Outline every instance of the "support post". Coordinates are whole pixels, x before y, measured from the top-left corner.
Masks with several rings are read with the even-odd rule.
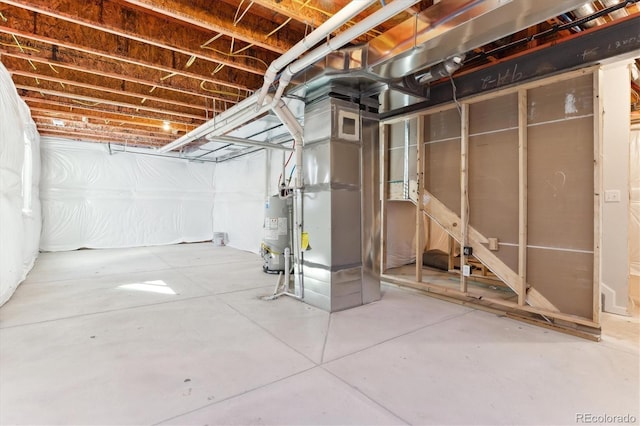
[[[527,279],[526,273],[527,239],[527,175],[528,171],[527,166],[527,138],[528,134],[527,107],[527,93],[525,89],[518,90],[518,111],[519,147],[518,151],[519,159],[519,230],[518,253],[518,273],[520,278],[518,292],[518,304],[523,307],[526,303]]]
[[[424,226],[424,205],[420,199],[424,191],[424,162],[423,158],[424,146],[424,117],[419,116],[416,118],[417,122],[416,140],[417,148],[417,188],[416,219],[416,266],[415,277],[418,282],[422,282],[422,255],[424,250],[425,240],[424,235],[425,231]]]
[[[467,260],[463,250],[465,246],[468,246],[469,240],[468,236],[469,218],[468,187],[468,146],[469,138],[468,119],[469,105],[465,103],[461,107],[461,155],[460,174],[461,216],[461,235],[460,270],[460,291],[466,293],[468,288],[467,279],[464,273],[464,266]]]
[[[601,88],[600,71],[593,72],[594,126],[594,225],[593,262],[594,266],[593,275],[593,302],[592,319],[594,323],[600,323],[600,314],[602,309],[601,302],[601,283],[602,279],[601,264],[602,260],[601,253],[601,200],[603,188],[602,181],[602,147],[603,139],[602,124],[604,111],[603,104],[601,97]]]

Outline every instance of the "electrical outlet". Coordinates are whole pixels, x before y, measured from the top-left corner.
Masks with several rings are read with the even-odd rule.
[[[469,265],[463,265],[462,271],[464,276],[470,276],[471,274],[471,266]]]
[[[620,190],[606,190],[605,193],[605,199],[604,201],[608,203],[619,203],[621,200],[621,194]]]

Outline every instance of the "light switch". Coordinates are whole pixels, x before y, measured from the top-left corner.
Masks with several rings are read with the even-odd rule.
[[[605,200],[603,200],[607,203],[619,203],[621,200],[621,194],[620,190],[606,190],[605,193]]]

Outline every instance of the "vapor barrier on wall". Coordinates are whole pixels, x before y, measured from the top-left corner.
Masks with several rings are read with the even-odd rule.
[[[265,204],[268,196],[277,194],[278,179],[281,172],[282,162],[282,153],[263,150],[246,156],[217,164],[214,178],[215,204],[213,214],[214,232],[226,232],[228,240],[228,246],[257,253],[262,242]],[[292,167],[288,167],[286,174],[290,171]]]
[[[7,301],[31,269],[38,254],[41,223],[41,215],[38,184],[40,171],[39,136],[27,106],[19,97],[9,74],[4,66],[0,63],[0,305]]]
[[[40,249],[46,251],[71,250],[81,248],[113,248],[158,245],[211,240],[213,235],[212,216],[214,197],[213,186],[214,164],[189,162],[183,159],[163,157],[125,152],[110,153],[107,145],[46,138],[42,138],[42,167],[41,194],[43,214],[43,225]]]

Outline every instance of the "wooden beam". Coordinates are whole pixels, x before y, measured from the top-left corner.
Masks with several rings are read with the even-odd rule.
[[[55,111],[67,111],[71,112],[75,111],[97,116],[102,117],[107,120],[117,120],[123,118],[129,118],[139,120],[159,120],[162,122],[167,121],[173,124],[183,126],[196,126],[204,123],[204,119],[195,120],[195,119],[178,120],[173,116],[145,111],[137,111],[133,109],[116,106],[101,104],[91,106],[80,103],[75,103],[65,98],[51,95],[47,96],[39,93],[32,93],[22,90],[21,97],[30,106],[37,105]]]
[[[518,273],[521,285],[518,292],[518,305],[523,306],[526,300],[527,264],[527,248],[528,234],[527,211],[528,207],[527,200],[527,175],[528,171],[527,164],[527,152],[528,148],[527,139],[528,135],[527,104],[527,91],[521,88],[518,92],[518,113],[519,143],[518,147],[519,163],[519,223],[518,227],[519,231],[518,254]]]
[[[163,143],[168,143],[175,139],[175,136],[167,132],[163,134],[157,132],[153,132],[141,130],[134,130],[130,128],[123,128],[113,125],[106,125],[80,122],[68,120],[64,120],[64,127],[56,126],[53,122],[51,118],[36,115],[33,118],[38,129],[47,130],[56,129],[62,132],[72,133],[77,132],[85,134],[92,134],[110,136],[114,137],[141,138],[157,141]]]
[[[125,7],[112,0],[102,0],[98,2],[87,2],[80,0],[57,0],[54,7],[50,0],[2,0],[7,4],[34,12],[38,14],[37,20],[42,20],[47,25],[67,23],[67,30],[73,26],[82,27],[79,32],[73,32],[103,43],[110,39],[121,37],[144,44],[146,49],[153,47],[169,50],[208,61],[210,60],[246,72],[262,76],[269,63],[279,56],[260,48],[251,48],[238,55],[232,53],[237,47],[225,36],[212,41],[214,34],[195,27],[177,24],[174,20],[163,19],[154,14],[144,13],[132,8]],[[4,14],[10,20],[11,16]]]
[[[345,6],[348,2],[343,0],[339,1],[322,2],[320,7],[306,0],[282,0],[278,1],[268,0],[252,0],[255,4],[272,10],[278,13],[315,28],[319,26]],[[433,4],[433,1],[424,1],[389,19],[377,28],[358,38],[355,42],[364,42],[380,34],[385,30],[394,26],[410,18],[416,13]],[[381,4],[374,4],[352,21],[348,22],[346,26],[351,26],[356,22],[365,18],[381,8]]]
[[[488,242],[487,238],[481,234],[471,226],[468,226],[468,243],[473,249],[475,257],[486,266],[499,278],[513,290],[517,294],[521,290],[522,286],[519,275],[513,271],[500,259],[483,244]],[[441,202],[431,194],[425,190],[421,202],[425,203],[424,208],[425,214],[442,226],[451,236],[459,242],[462,242],[461,219]],[[558,311],[558,309],[541,294],[532,287],[527,290],[526,302],[535,307],[543,309],[546,311]]]
[[[58,46],[53,46],[43,43],[31,41],[26,41],[31,47],[38,46],[28,53],[21,53],[17,45],[12,49],[5,45],[0,45],[0,52],[6,67],[11,69],[8,60],[13,58],[25,61],[30,61],[30,70],[34,67],[38,70],[43,66],[58,71],[62,68],[74,71],[93,74],[118,80],[147,86],[149,91],[156,91],[160,93],[164,91],[179,93],[185,95],[200,96],[212,103],[215,101],[220,109],[226,103],[233,104],[245,96],[240,94],[236,88],[231,88],[184,76],[178,75],[162,80],[166,73],[155,69],[127,63],[107,60],[105,58],[87,53],[74,51]],[[6,44],[14,43],[10,36],[5,40],[6,34],[0,34],[0,41]]]
[[[520,306],[513,302],[501,299],[483,297],[479,299],[460,292],[459,289],[446,287],[440,285],[424,282],[419,283],[402,277],[386,274],[381,274],[382,281],[402,286],[424,291],[430,296],[441,298],[445,298],[450,301],[458,301],[465,305],[471,305],[476,306],[482,309],[491,309],[496,313],[506,313],[505,308],[522,311],[576,324],[597,329],[599,325],[588,319],[573,315],[554,311],[550,311],[531,306]],[[498,307],[492,306],[490,305],[498,305]]]
[[[138,41],[120,37],[52,18],[0,3],[0,10],[7,19],[7,23],[0,19],[0,32],[46,43],[53,46],[53,53],[58,46],[103,57],[107,59],[155,69],[165,73],[164,77],[176,75],[181,75],[216,84],[242,90],[253,90],[261,85],[263,80],[261,76],[228,67],[219,68],[220,63],[209,58],[197,60],[187,67],[192,55],[161,48]]]
[[[420,201],[424,203],[424,212],[431,217],[433,215],[437,215],[439,219],[435,221],[450,235],[452,235],[459,243],[461,239],[461,223],[460,218],[426,190],[423,193],[423,199]],[[468,227],[469,238],[484,244],[488,244],[488,240],[474,228],[470,226]]]
[[[69,85],[63,87],[54,83],[43,81],[38,85],[34,79],[28,79],[18,76],[14,76],[14,80],[16,88],[38,93],[45,95],[51,95],[69,98],[79,102],[105,104],[119,106],[136,110],[148,111],[166,115],[200,120],[204,119],[204,114],[196,114],[179,109],[173,108],[169,108],[163,105],[162,108],[156,105],[152,102],[144,103],[135,100],[130,102],[122,102],[122,97],[110,96],[106,93],[92,92]]]
[[[48,110],[44,110],[40,108],[30,108],[34,121],[43,120],[50,124],[54,119],[69,123],[71,127],[91,129],[94,126],[102,126],[105,128],[110,128],[119,131],[145,132],[141,135],[151,134],[155,134],[164,137],[170,136],[175,138],[176,135],[186,133],[186,129],[181,126],[172,126],[168,122],[169,131],[165,130],[164,122],[153,123],[138,122],[131,120],[106,120],[93,115],[89,116],[67,112],[67,113]]]
[[[70,86],[101,92],[113,94],[123,97],[135,98],[143,102],[150,101],[168,104],[172,106],[180,106],[185,108],[206,111],[210,110],[205,105],[205,100],[196,98],[189,101],[185,98],[180,99],[176,96],[168,97],[167,98],[158,96],[148,91],[142,92],[139,87],[134,87],[123,82],[119,82],[120,88],[117,87],[118,82],[111,81],[97,77],[84,79],[82,74],[76,72],[70,73],[60,70],[57,74],[48,68],[42,68],[37,72],[33,72],[26,70],[7,67],[12,75],[21,77],[37,79],[41,82],[46,81],[59,84],[63,87]],[[85,83],[87,81],[93,82],[93,84]]]
[[[327,9],[322,9],[301,3],[294,0],[283,0],[279,1],[267,0],[254,0],[255,4],[293,19],[301,23],[306,24],[314,28],[318,27],[339,10],[340,6],[340,2],[327,2]]]
[[[46,105],[46,109],[41,103],[28,103],[29,109],[34,117],[60,118],[79,122],[83,122],[87,121],[91,123],[100,124],[127,125],[128,128],[136,128],[143,129],[147,128],[156,130],[163,128],[165,122],[160,120],[133,119],[128,116],[112,114],[98,113],[89,110],[84,113],[78,109],[71,111],[67,108],[51,105]],[[167,122],[172,128],[176,128],[183,132],[187,132],[194,129],[197,126],[178,123]]]
[[[100,135],[93,132],[84,132],[76,130],[71,131],[57,128],[44,128],[39,130],[40,136],[49,136],[66,138],[79,141],[90,142],[97,142],[123,144],[144,147],[156,147],[163,146],[165,142],[134,136],[122,136],[121,138],[117,139],[110,135]]]
[[[593,71],[593,103],[594,123],[593,138],[594,172],[594,195],[593,206],[594,210],[593,263],[594,267],[593,272],[593,295],[592,318],[595,323],[600,323],[601,307],[601,243],[602,239],[601,216],[601,208],[603,188],[602,171],[602,157],[603,147],[602,120],[605,113],[601,93],[600,70]]]
[[[423,194],[425,184],[424,179],[424,117],[419,115],[416,119],[417,123],[416,129],[417,159],[416,157],[417,171],[417,195],[418,199],[416,203],[416,266],[415,277],[416,281],[421,282],[422,278],[423,261],[422,260],[425,245],[424,208],[423,203],[419,201],[420,194]]]
[[[284,30],[275,38],[266,36],[278,28],[278,24],[254,15],[250,10],[239,20],[237,14],[238,9],[221,1],[215,3],[215,14],[194,2],[179,2],[175,0],[122,0],[128,3],[157,13],[167,18],[184,22],[206,30],[224,35],[281,54],[288,50],[303,37],[304,33],[297,33],[290,29]],[[249,8],[246,4],[242,9]]]
[[[467,257],[464,253],[464,247],[469,245],[469,218],[468,171],[469,161],[468,157],[469,143],[469,105],[467,103],[460,105],[461,131],[461,136],[460,177],[460,201],[461,211],[460,222],[461,236],[460,243],[461,247],[460,256],[460,291],[465,294],[468,290],[467,277],[464,273],[464,267],[467,262]]]

